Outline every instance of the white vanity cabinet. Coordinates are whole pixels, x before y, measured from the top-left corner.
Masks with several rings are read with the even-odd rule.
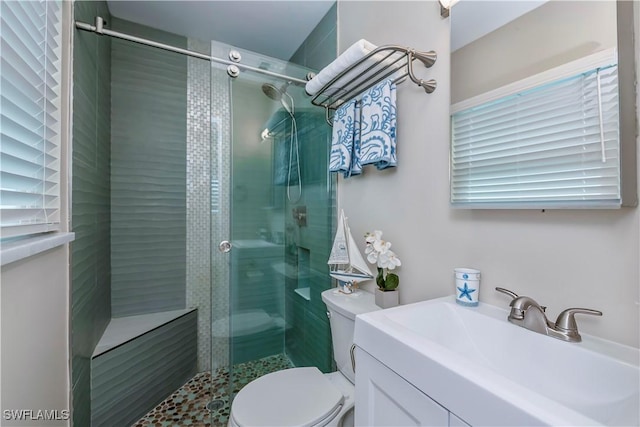
[[[522,426],[538,425],[547,426],[640,425],[640,372],[638,364],[640,353],[637,349],[583,334],[582,343],[567,343],[508,323],[506,310],[482,303],[472,308],[459,305],[452,296],[360,314],[356,318],[354,341],[356,348],[356,400],[355,419],[358,425],[459,425]]]
[[[365,351],[357,347],[355,421],[355,426],[469,426],[457,417]]]
[[[449,427],[471,427],[466,423],[454,414],[450,412],[449,413]]]

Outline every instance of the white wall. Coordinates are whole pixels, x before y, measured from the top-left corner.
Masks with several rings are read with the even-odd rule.
[[[451,80],[456,83],[451,86],[451,100],[453,104],[472,97],[603,50],[616,46],[616,3],[611,1],[573,1],[556,0],[550,1],[452,53],[451,58]],[[454,8],[451,19],[453,31],[461,31],[457,22]],[[492,2],[486,7],[493,8],[501,7],[499,2]]]
[[[65,245],[30,258],[3,266],[1,273],[1,333],[2,409],[63,410],[69,410],[68,316],[68,249]],[[39,421],[19,422],[7,421],[3,419],[0,424],[4,426],[67,425],[66,422]]]
[[[70,421],[9,421],[4,419],[4,410],[54,410],[61,411],[70,409],[69,310],[69,243],[3,266],[0,271],[0,407],[0,426],[68,426]],[[69,126],[69,116],[70,60],[63,63],[61,119],[61,222],[62,232],[68,232],[68,182]],[[62,27],[63,59],[70,59],[71,2],[65,1],[63,5],[63,22]]]
[[[640,145],[640,86],[637,82],[640,77],[640,5],[636,0],[634,3],[634,35],[636,54],[635,58],[636,70],[636,109],[638,121],[638,145]],[[640,277],[640,262],[638,256],[635,261],[638,271]],[[640,170],[640,156],[638,156],[637,162],[639,172]],[[640,303],[636,303],[636,310],[640,310]],[[640,254],[640,239],[638,239],[638,251]],[[636,338],[640,333],[640,332],[636,331]],[[640,286],[638,282],[636,285]]]
[[[358,239],[368,230],[381,229],[403,262],[400,272],[400,303],[409,303],[453,293],[452,269],[461,266],[480,268],[483,275],[479,300],[507,308],[509,298],[493,290],[497,286],[507,287],[521,294],[529,295],[548,307],[547,313],[553,320],[561,310],[571,306],[601,309],[605,314],[601,318],[582,316],[577,320],[582,331],[633,346],[639,346],[639,277],[640,217],[637,209],[536,211],[516,210],[493,211],[453,210],[449,205],[448,163],[449,149],[449,103],[450,99],[449,20],[440,18],[438,2],[387,1],[383,2],[338,1],[338,45],[340,53],[358,39],[365,38],[376,44],[403,44],[422,50],[435,49],[439,56],[435,66],[419,74],[438,80],[438,89],[429,96],[408,81],[398,87],[398,168],[379,172],[370,168],[360,177],[339,180],[339,206],[345,209],[354,236]],[[373,289],[373,282],[365,287]]]

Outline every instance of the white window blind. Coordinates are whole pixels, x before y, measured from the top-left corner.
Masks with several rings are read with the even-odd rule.
[[[48,231],[58,229],[60,218],[60,124],[61,36],[60,26],[61,6],[59,1],[0,1],[0,51],[1,55],[0,82],[0,229],[2,237],[15,236]]]
[[[549,81],[548,72],[543,84],[507,95],[481,104],[452,113],[451,176],[451,201],[454,206],[474,208],[526,208],[617,207],[621,206],[618,85],[616,60],[609,57],[594,66],[593,60],[581,61],[588,68],[577,71],[575,63],[568,67],[573,75],[566,76],[567,66],[552,70],[557,79]]]

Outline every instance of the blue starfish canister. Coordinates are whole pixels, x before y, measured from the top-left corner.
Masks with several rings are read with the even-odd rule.
[[[465,306],[474,307],[478,305],[478,299],[480,280],[480,271],[472,268],[455,268],[455,294],[457,303]]]

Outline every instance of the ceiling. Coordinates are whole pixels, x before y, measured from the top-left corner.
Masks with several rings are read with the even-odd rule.
[[[516,1],[494,0],[460,0],[454,4],[451,10],[451,51],[454,51],[510,22],[545,3],[549,0],[520,0]]]
[[[113,16],[181,35],[207,41],[214,40],[283,60],[289,60],[310,33],[335,2],[335,0],[284,0],[280,1],[266,0],[218,0],[200,1],[194,0],[150,1],[108,0],[109,10]]]

